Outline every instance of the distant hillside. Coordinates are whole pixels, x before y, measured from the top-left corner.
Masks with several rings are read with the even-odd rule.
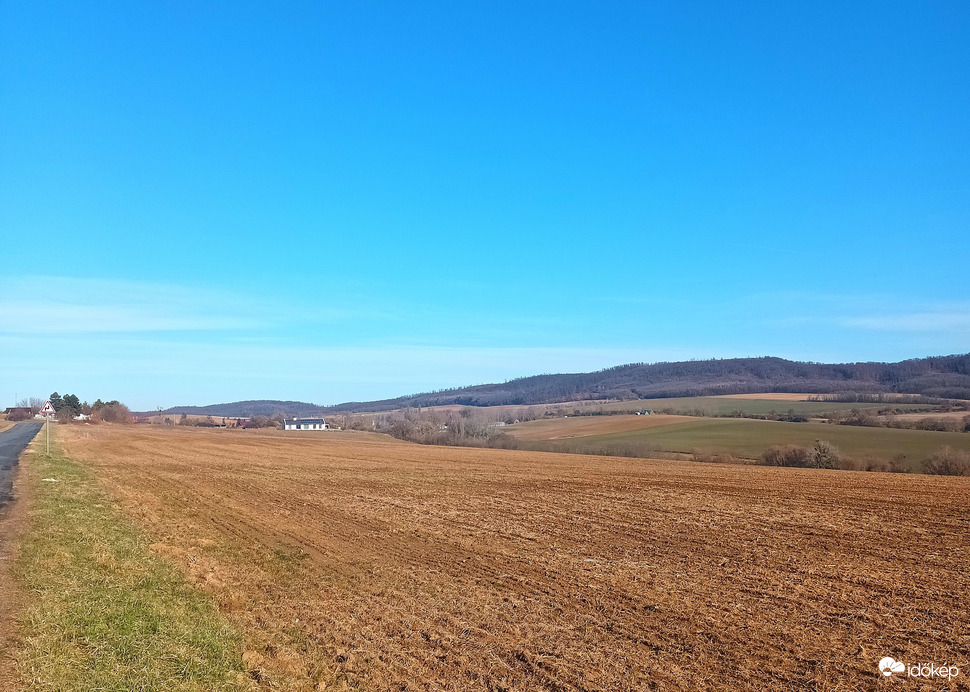
[[[168,415],[180,415],[184,413],[191,415],[210,415],[216,417],[240,417],[285,415],[302,416],[317,415],[321,413],[322,407],[311,403],[292,401],[264,400],[250,400],[202,406],[182,406],[172,407],[160,413]]]
[[[771,357],[622,365],[591,373],[538,375],[496,384],[479,385],[368,402],[351,402],[325,407],[302,402],[250,401],[199,407],[176,407],[163,412],[170,414],[184,413],[216,416],[297,415],[342,412],[384,411],[406,406],[419,407],[453,404],[471,406],[527,405],[589,399],[637,399],[765,392],[793,392],[826,393],[838,392],[919,394],[934,397],[970,399],[970,354],[906,360],[896,363],[863,363],[829,364],[792,361]]]

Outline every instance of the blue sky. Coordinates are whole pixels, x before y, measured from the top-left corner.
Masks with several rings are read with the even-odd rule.
[[[0,399],[74,391],[83,399],[118,398],[139,409],[267,397],[337,403],[550,372],[591,370],[626,362],[766,355],[821,361],[887,360],[970,351],[970,5],[964,2],[514,3],[68,3],[4,3],[0,13]]]

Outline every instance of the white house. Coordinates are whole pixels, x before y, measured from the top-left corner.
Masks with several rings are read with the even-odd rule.
[[[327,430],[328,426],[323,418],[298,418],[294,419],[283,419],[283,430]]]

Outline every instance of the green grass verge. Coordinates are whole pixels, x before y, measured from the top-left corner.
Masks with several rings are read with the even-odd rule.
[[[728,454],[746,458],[756,458],[769,446],[790,444],[811,447],[817,439],[827,440],[852,457],[871,455],[887,460],[902,453],[913,470],[917,470],[921,460],[945,445],[970,452],[970,433],[935,432],[904,429],[874,428],[814,423],[793,423],[744,419],[718,418],[701,418],[697,420],[642,430],[536,443],[521,443],[525,448],[556,449],[577,453],[614,454],[629,456],[648,456],[654,451],[689,453],[696,451],[715,454]]]
[[[19,658],[21,674],[27,690],[115,690],[119,691],[238,690],[242,684],[237,675],[243,672],[240,638],[220,617],[211,600],[190,586],[177,568],[149,550],[147,537],[114,507],[89,470],[69,460],[52,448],[53,459],[30,450],[24,458],[26,481],[32,486],[34,500],[28,511],[28,523],[15,571],[30,600],[20,629],[24,648]],[[56,478],[58,482],[44,482],[44,478]]]

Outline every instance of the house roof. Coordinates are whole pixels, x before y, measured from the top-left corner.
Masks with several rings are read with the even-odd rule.
[[[299,418],[297,419],[284,419],[284,425],[309,424],[316,424],[321,425],[325,423],[325,420],[322,418]]]

